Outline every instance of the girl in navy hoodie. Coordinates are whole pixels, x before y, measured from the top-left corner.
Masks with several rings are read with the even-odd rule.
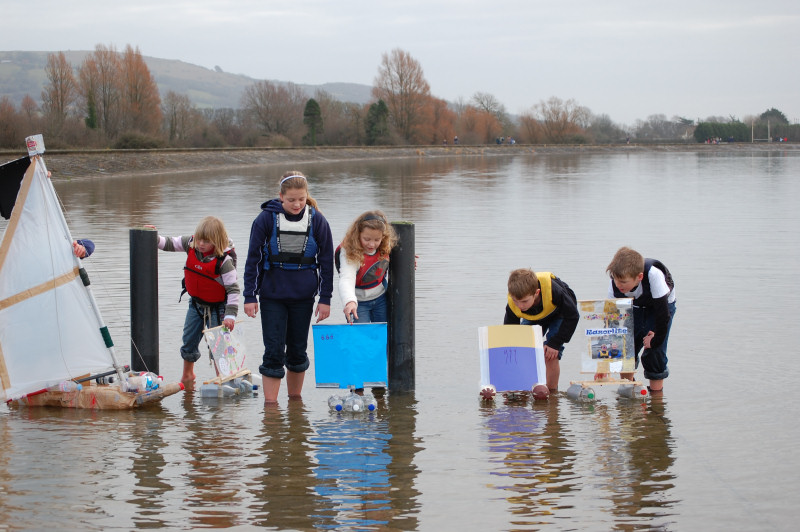
[[[300,398],[305,372],[309,366],[309,360],[306,352],[308,333],[313,313],[319,322],[330,316],[330,302],[333,286],[333,251],[331,230],[327,221],[318,209],[316,201],[309,195],[307,178],[301,172],[289,171],[281,177],[279,198],[261,204],[262,211],[253,222],[244,276],[244,309],[247,316],[254,317],[261,310],[262,333],[265,350],[259,370],[262,377],[265,404],[276,403],[281,381],[286,376],[289,398]],[[319,299],[315,311],[314,306],[316,295]]]

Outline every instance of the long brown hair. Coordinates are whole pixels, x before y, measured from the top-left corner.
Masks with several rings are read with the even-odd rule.
[[[342,242],[343,247],[346,248],[347,258],[350,262],[362,265],[364,261],[364,251],[361,245],[360,239],[360,235],[363,230],[367,228],[381,231],[382,235],[381,243],[376,251],[380,258],[388,258],[391,251],[397,244],[397,236],[393,228],[382,211],[378,210],[364,212],[349,227]]]

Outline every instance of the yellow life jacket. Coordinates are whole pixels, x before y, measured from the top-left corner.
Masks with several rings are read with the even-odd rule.
[[[538,279],[540,287],[540,298],[543,308],[541,312],[535,315],[524,312],[515,304],[510,293],[507,297],[509,307],[516,316],[531,321],[536,321],[544,319],[552,313],[556,308],[552,300],[552,279],[557,277],[549,272],[537,272],[536,275]]]

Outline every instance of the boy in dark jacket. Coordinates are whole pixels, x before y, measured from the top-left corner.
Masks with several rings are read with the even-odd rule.
[[[547,272],[536,273],[529,269],[518,269],[511,272],[508,281],[508,293],[504,324],[540,325],[545,338],[544,345],[547,386],[552,394],[557,391],[560,372],[559,361],[563,354],[564,346],[571,338],[577,326],[579,319],[576,296],[567,284],[551,273]]]
[[[667,346],[672,320],[676,310],[675,299],[674,282],[671,274],[664,264],[654,259],[646,259],[632,248],[622,247],[617,251],[607,269],[611,279],[609,287],[609,298],[633,297],[634,335],[637,369],[639,364],[639,351],[644,348],[641,357],[644,375],[650,382],[649,389],[652,395],[663,393],[663,380],[669,376],[667,365]],[[634,373],[621,373],[621,378],[633,380]]]

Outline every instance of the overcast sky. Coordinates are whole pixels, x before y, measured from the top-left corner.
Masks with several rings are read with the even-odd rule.
[[[460,0],[456,1],[266,0],[213,1],[201,0],[135,0],[131,1],[41,0],[34,2],[4,2],[0,49],[7,51],[93,50],[97,44],[112,45],[121,52],[129,43],[145,56],[177,60],[257,78],[305,83],[350,82],[372,85],[383,54],[399,47],[420,63],[434,96],[452,101],[471,98],[478,91],[492,94],[512,113],[520,113],[553,96],[575,100],[596,114],[607,114],[617,123],[630,125],[653,114],[701,119],[711,116],[743,118],[776,107],[792,122],[800,122],[800,0],[742,1],[675,0],[658,2],[618,0]]]

